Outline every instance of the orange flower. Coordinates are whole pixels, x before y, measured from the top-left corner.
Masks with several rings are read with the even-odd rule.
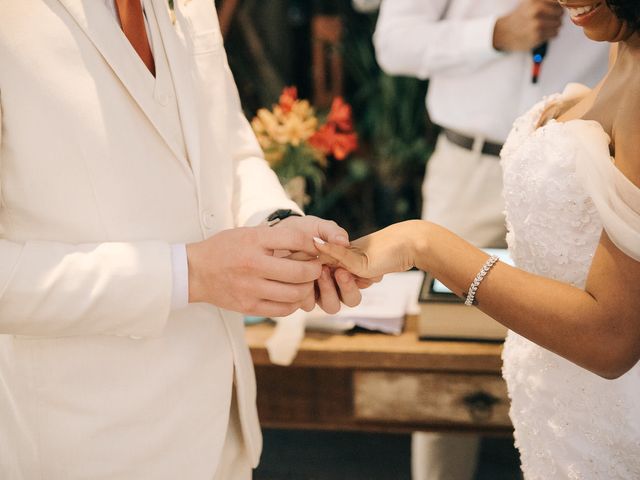
[[[330,112],[327,119],[328,123],[334,123],[340,131],[347,132],[351,131],[353,128],[351,106],[344,101],[342,97],[337,97],[333,100]]]
[[[330,154],[331,152],[332,139],[335,134],[335,127],[332,127],[327,124],[321,126],[315,134],[310,137],[308,141],[310,145],[326,155]]]
[[[357,138],[357,134],[353,133],[343,134],[338,133],[340,134],[336,134],[336,141],[333,147],[333,156],[338,160],[343,160],[351,153],[356,150],[358,143]]]
[[[297,89],[294,85],[293,87],[285,87],[282,92],[279,99],[279,105],[284,113],[289,113],[294,105],[298,98]]]
[[[327,123],[320,128],[309,140],[310,145],[319,150],[324,154],[334,156],[336,160],[343,160],[352,152],[357,148],[357,135],[354,133],[340,133],[336,131],[336,124],[332,123]]]

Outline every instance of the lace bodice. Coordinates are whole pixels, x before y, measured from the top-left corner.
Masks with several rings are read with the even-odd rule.
[[[505,344],[503,373],[507,381],[512,402],[510,414],[515,427],[516,444],[520,450],[523,471],[527,480],[576,479],[640,479],[640,364],[618,380],[605,380],[530,342],[511,331]],[[516,121],[502,153],[509,252],[519,268],[583,288],[602,230],[601,215],[580,180],[576,167],[579,157],[593,154],[584,147],[595,139],[608,145],[608,137],[597,123],[580,120],[562,123],[553,120],[536,130],[535,126],[545,107],[561,98],[557,95],[546,99]]]

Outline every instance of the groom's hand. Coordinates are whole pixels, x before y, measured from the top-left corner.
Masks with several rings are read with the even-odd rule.
[[[316,283],[315,291],[317,304],[327,313],[332,314],[337,313],[340,309],[342,304],[349,306],[355,306],[359,304],[362,297],[359,289],[368,287],[372,282],[369,280],[359,279],[344,269],[335,270],[323,266],[322,272]],[[283,227],[292,228],[304,233],[309,238],[317,237],[327,242],[348,247],[349,245],[348,233],[334,222],[311,216],[300,217],[291,216],[277,224],[274,228],[279,228]],[[303,252],[290,251],[285,253],[294,253],[288,257],[302,259],[307,255]],[[317,256],[318,252],[314,251],[313,258]]]
[[[321,277],[322,265],[316,260],[302,261],[274,256],[277,251],[301,252],[315,258],[318,254],[311,236],[300,224],[284,224],[275,228],[265,226],[225,230],[203,241],[187,245],[189,289],[189,302],[206,302],[222,308],[256,316],[275,317],[285,316],[301,308],[309,312],[315,305],[315,282]],[[328,235],[335,243],[339,241],[333,227],[326,230],[327,225],[318,225],[315,234]]]

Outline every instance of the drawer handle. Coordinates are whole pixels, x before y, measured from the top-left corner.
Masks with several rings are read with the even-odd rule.
[[[501,401],[498,398],[485,392],[480,391],[466,396],[463,399],[464,403],[466,406],[472,419],[477,422],[485,421],[491,418],[493,414],[493,406]]]

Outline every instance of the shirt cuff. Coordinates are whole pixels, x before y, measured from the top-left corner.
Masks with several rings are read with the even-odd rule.
[[[172,244],[171,249],[172,275],[173,282],[171,300],[171,310],[175,310],[185,308],[188,304],[188,268],[186,248],[186,244]]]

